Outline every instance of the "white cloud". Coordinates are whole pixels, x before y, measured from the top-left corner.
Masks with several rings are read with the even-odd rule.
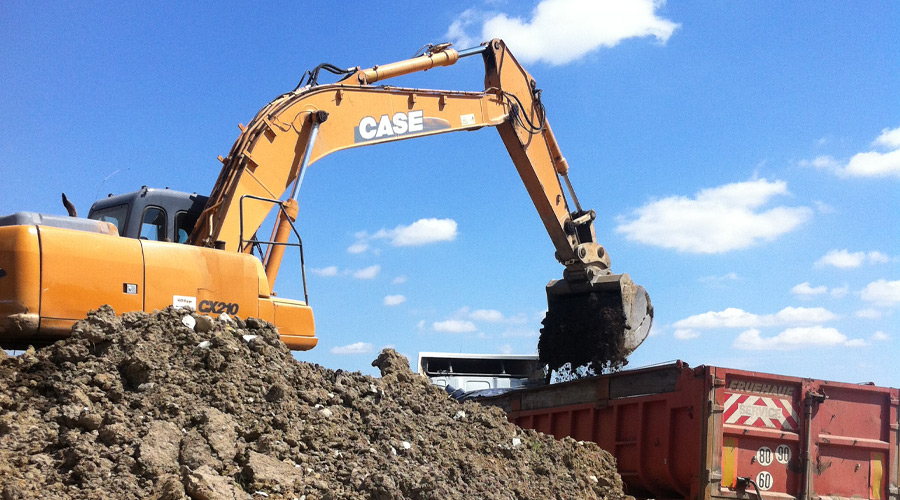
[[[799,162],[801,166],[808,167],[812,167],[821,170],[836,172],[840,169],[840,163],[832,157],[827,155],[821,155],[811,160],[803,160]]]
[[[870,263],[888,263],[891,261],[891,257],[881,252],[876,251],[872,251],[867,254]]]
[[[861,292],[861,299],[877,306],[892,307],[900,304],[900,280],[894,281],[888,281],[882,279],[869,283]]]
[[[369,244],[364,241],[358,241],[347,248],[347,252],[351,254],[358,254],[366,252],[369,248]]]
[[[504,344],[499,347],[499,350],[502,355],[503,354],[508,355],[513,353],[513,349],[511,345],[509,344]]]
[[[687,340],[694,339],[700,337],[700,332],[690,329],[676,329],[673,334],[673,337],[678,340]]]
[[[717,312],[712,311],[692,316],[675,322],[673,326],[677,328],[687,329],[698,328],[709,329],[727,327],[735,328],[755,326],[760,325],[760,320],[758,315],[746,312],[738,308],[726,308],[725,310]]]
[[[839,299],[845,297],[849,292],[849,286],[845,285],[844,286],[831,289],[830,293],[833,298]]]
[[[394,285],[403,284],[407,282],[407,277],[404,275],[400,275],[402,276],[398,276],[392,280],[392,284]]]
[[[630,218],[620,217],[616,232],[623,233],[629,240],[651,245],[690,253],[713,254],[748,248],[762,241],[770,241],[797,228],[811,218],[813,211],[808,207],[777,206],[766,210],[762,208],[775,196],[788,194],[786,182],[762,179],[729,184],[700,191],[694,198],[674,196],[650,202],[635,210]]]
[[[841,177],[862,177],[869,178],[900,177],[900,127],[893,129],[883,129],[881,134],[872,142],[872,146],[884,148],[885,152],[874,151],[862,152],[853,155],[845,165],[841,162],[829,156],[820,156],[811,161],[801,161],[801,165],[810,166],[829,171]]]
[[[473,310],[468,306],[464,306],[457,310],[452,317],[459,319],[469,320],[477,322],[510,324],[510,325],[527,323],[528,319],[527,315],[522,313],[510,317],[505,315],[498,310],[492,309],[479,309]],[[543,315],[535,320],[538,321],[543,320]]]
[[[327,266],[329,267],[315,269],[311,269],[311,272],[316,275],[326,277],[330,277],[337,276],[338,272],[338,266]]]
[[[884,315],[880,310],[872,308],[859,309],[861,310],[856,311],[855,316],[859,318],[868,319],[879,319]]]
[[[381,269],[380,265],[373,265],[353,272],[353,277],[357,279],[374,279],[379,273]]]
[[[865,258],[865,252],[855,252],[851,253],[846,249],[841,250],[832,250],[819,259],[815,264],[817,267],[830,266],[844,269],[855,268],[861,266]]]
[[[826,286],[820,286],[812,287],[809,282],[804,282],[795,286],[791,290],[792,293],[801,297],[810,297],[820,295],[827,293],[828,289]]]
[[[406,301],[406,297],[403,295],[386,295],[383,300],[384,305],[389,306],[396,306],[401,304]]]
[[[477,327],[471,321],[450,319],[445,321],[434,322],[432,326],[435,331],[451,333],[464,333],[477,331]]]
[[[357,342],[349,345],[337,347],[333,347],[330,351],[332,354],[343,355],[348,355],[367,354],[373,352],[373,346],[371,343],[361,342]]]
[[[480,309],[471,312],[469,316],[472,320],[493,323],[498,323],[504,321],[504,315],[500,311],[494,310]]]
[[[472,7],[463,11],[451,24],[445,34],[445,39],[451,40],[457,49],[463,49],[473,47],[486,40],[477,39],[470,35],[469,30],[473,25],[482,21],[487,16]]]
[[[887,153],[873,152],[858,153],[851,158],[846,167],[842,170],[845,175],[856,177],[900,177],[900,149],[898,149]]]
[[[815,207],[816,212],[823,215],[828,214],[836,213],[838,211],[834,207],[824,202],[820,201],[814,201],[813,203]]]
[[[806,324],[827,322],[836,319],[837,315],[821,307],[814,308],[794,307],[788,306],[775,314],[773,324]],[[768,322],[771,321],[767,315],[763,319]]]
[[[886,341],[890,339],[890,338],[887,334],[882,331],[877,331],[872,335],[871,339],[874,341]]]
[[[851,252],[846,249],[839,250],[835,249],[830,251],[814,263],[816,267],[830,266],[842,269],[847,269],[856,268],[867,262],[874,264],[881,263],[885,263],[891,260],[889,256],[881,252],[876,251],[864,252],[863,251]]]
[[[758,329],[750,329],[743,332],[735,339],[733,346],[738,349],[747,350],[791,350],[809,347],[826,347],[839,346],[856,347],[865,344],[861,339],[848,340],[847,337],[834,328],[819,326],[811,326],[809,327],[801,327],[789,328],[772,337],[762,337]]]
[[[441,219],[429,218],[427,219],[420,219],[407,226],[398,226],[392,231],[387,232],[393,246],[419,246],[437,242],[452,241],[457,237],[457,223],[451,219]]]
[[[893,129],[883,129],[881,134],[872,144],[876,146],[880,146],[891,149],[900,149],[900,127]]]
[[[726,308],[725,310],[716,312],[712,311],[692,316],[675,322],[673,326],[678,329],[704,329],[727,328],[752,328],[768,326],[789,325],[800,325],[826,322],[836,319],[837,315],[823,308],[815,308],[793,307],[789,306],[774,314],[760,315],[750,313],[738,308]]]
[[[389,240],[391,245],[396,247],[419,246],[441,242],[453,241],[458,236],[457,223],[452,219],[422,218],[408,225],[399,225],[393,229],[382,229],[372,234],[365,231],[361,231],[354,234],[356,241],[348,249],[348,253],[363,253],[371,248],[370,240],[383,239]]]
[[[626,2],[615,0],[541,0],[531,13],[530,19],[510,17],[503,13],[486,13],[473,9],[466,10],[449,26],[446,36],[460,49],[471,47],[493,38],[503,38],[520,61],[527,63],[541,61],[554,65],[565,64],[576,60],[602,47],[614,47],[621,41],[632,38],[653,37],[658,43],[665,44],[679,25],[656,14],[665,2],[658,0],[634,0]],[[480,24],[480,34],[471,34],[473,29],[477,32]]]

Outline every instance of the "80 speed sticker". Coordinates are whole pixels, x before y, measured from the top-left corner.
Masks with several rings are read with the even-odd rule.
[[[785,445],[779,445],[774,452],[768,447],[764,446],[759,448],[756,454],[756,461],[762,466],[768,466],[772,464],[774,460],[781,464],[787,464],[791,458],[791,450],[789,446]]]

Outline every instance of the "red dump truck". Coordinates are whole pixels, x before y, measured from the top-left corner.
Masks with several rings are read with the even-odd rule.
[[[502,395],[478,399],[481,403],[501,407],[515,424],[557,436],[595,442],[614,455],[628,494],[640,498],[697,500],[751,498],[813,500],[859,499],[898,500],[898,389],[832,382],[707,366],[692,367],[679,362],[534,388],[515,390]]]

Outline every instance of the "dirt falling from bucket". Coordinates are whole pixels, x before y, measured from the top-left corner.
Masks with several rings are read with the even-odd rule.
[[[613,294],[607,295],[592,293],[555,298],[544,319],[538,346],[540,361],[548,365],[552,369],[557,369],[569,362],[573,369],[590,363],[596,372],[615,370],[627,365],[627,356],[631,353],[625,348],[626,320],[619,297]]]

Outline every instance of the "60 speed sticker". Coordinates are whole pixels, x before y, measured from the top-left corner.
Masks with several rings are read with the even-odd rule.
[[[781,464],[787,464],[791,458],[791,450],[789,446],[783,444],[776,447],[775,452],[770,448],[764,445],[758,449],[755,455],[755,460],[761,466],[766,467],[771,466],[774,460]],[[755,483],[760,490],[766,491],[771,489],[774,484],[774,479],[772,474],[768,471],[761,471],[756,475]]]
[[[766,491],[771,489],[773,485],[773,476],[767,471],[760,471],[756,477],[756,483],[760,490]]]

